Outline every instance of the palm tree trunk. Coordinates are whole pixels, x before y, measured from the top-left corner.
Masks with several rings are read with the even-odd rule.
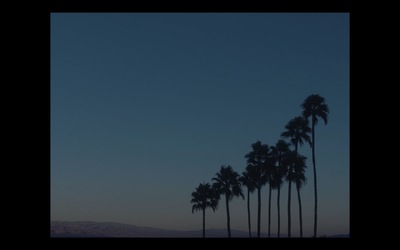
[[[315,198],[314,215],[314,239],[317,235],[317,176],[316,172],[315,153],[315,133],[314,129],[315,125],[315,119],[313,116],[312,125],[312,160],[313,164],[314,182],[314,194]]]
[[[288,194],[288,238],[292,237],[291,236],[291,209],[290,211],[291,207],[291,181],[289,181]]]
[[[300,189],[299,185],[296,185],[297,189],[298,199],[299,206],[299,210],[300,226],[300,236],[302,239],[303,235],[302,219],[302,207],[301,202]]]
[[[203,209],[203,238],[205,238],[205,209]]]
[[[272,194],[271,182],[269,185],[269,202],[268,217],[268,238],[270,238],[270,233],[271,217],[271,192]]]
[[[257,237],[260,238],[260,226],[261,210],[261,188],[257,188],[258,196],[258,216],[257,231]]]
[[[228,238],[231,238],[230,222],[229,204],[229,202],[228,195],[225,194],[226,199],[226,203],[227,217],[227,226],[228,234]]]
[[[278,213],[278,233],[277,237],[280,238],[280,187],[278,187],[277,203]]]
[[[247,191],[248,191],[247,195],[248,194],[247,204],[248,216],[248,224],[249,234],[249,238],[251,238],[251,223],[250,208],[250,191],[248,187]]]

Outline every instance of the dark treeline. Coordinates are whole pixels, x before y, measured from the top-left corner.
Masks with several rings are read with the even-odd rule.
[[[306,183],[305,173],[307,166],[306,164],[307,158],[298,152],[299,146],[306,144],[310,146],[312,153],[315,204],[314,205],[314,226],[313,237],[317,237],[317,182],[315,152],[315,125],[317,125],[318,119],[322,119],[326,126],[329,110],[324,98],[318,95],[314,94],[307,97],[301,105],[303,111],[301,115],[295,117],[288,122],[284,131],[280,134],[281,138],[273,145],[264,144],[260,141],[257,141],[251,145],[251,151],[244,155],[247,164],[245,170],[241,175],[234,170],[231,166],[222,165],[220,169],[212,179],[212,183],[201,183],[192,194],[192,213],[196,210],[201,210],[203,214],[203,237],[205,237],[205,212],[207,208],[212,208],[214,212],[218,207],[221,198],[225,199],[225,204],[227,219],[227,229],[228,237],[231,237],[229,202],[235,197],[241,197],[245,199],[242,188],[246,187],[248,225],[249,237],[252,237],[251,227],[250,204],[250,197],[252,192],[257,191],[257,237],[260,238],[261,208],[261,190],[264,186],[268,185],[268,237],[271,237],[271,199],[273,190],[277,190],[277,201],[276,201],[278,216],[277,231],[277,237],[280,238],[281,230],[280,217],[281,219],[280,206],[281,188],[285,182],[288,184],[287,216],[288,216],[287,234],[290,239],[291,235],[291,198],[292,184],[294,184],[296,189],[299,211],[300,237],[303,237],[303,229],[301,195],[300,190]]]

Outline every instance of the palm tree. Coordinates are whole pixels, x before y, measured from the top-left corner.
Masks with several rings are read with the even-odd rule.
[[[246,171],[241,174],[243,175],[239,177],[239,180],[242,184],[243,185],[247,187],[247,204],[248,218],[248,222],[249,236],[251,239],[251,224],[250,205],[250,193],[254,192],[255,188],[255,184],[254,183],[253,178],[249,172],[247,171]]]
[[[281,163],[286,170],[286,174],[287,173],[285,178],[288,183],[288,236],[290,239],[291,235],[291,185],[295,180],[295,166],[297,158],[298,153],[295,151],[287,151],[289,152],[285,153]]]
[[[302,208],[301,201],[300,190],[305,183],[306,183],[305,170],[307,167],[305,163],[306,159],[306,157],[298,154],[294,166],[294,180],[296,184],[296,188],[298,197],[299,208],[300,228],[300,237],[303,237],[302,222]]]
[[[317,234],[317,177],[316,173],[315,152],[315,125],[317,125],[318,119],[319,117],[324,121],[325,125],[327,124],[329,109],[326,103],[324,98],[317,94],[313,94],[308,96],[305,100],[301,106],[303,109],[303,116],[308,119],[311,116],[311,121],[312,129],[311,127],[312,135],[312,139],[311,143],[312,153],[313,171],[314,175],[314,194],[315,198],[314,215],[314,238]]]
[[[246,171],[252,176],[255,187],[257,189],[258,205],[258,211],[257,232],[257,237],[260,238],[260,232],[261,210],[261,190],[262,186],[266,184],[267,179],[265,173],[265,166],[267,159],[268,145],[263,144],[262,145],[260,141],[256,141],[258,142],[252,144],[252,151],[245,155],[245,158],[247,158],[247,164]]]
[[[229,207],[229,203],[233,198],[235,196],[241,196],[244,200],[244,196],[242,192],[241,184],[239,180],[240,175],[235,171],[234,171],[230,165],[226,166],[222,165],[220,171],[216,173],[216,177],[211,179],[215,181],[213,184],[213,188],[215,188],[218,193],[225,196],[226,207],[227,213],[227,221],[228,237],[231,238],[230,218]]]
[[[308,120],[305,118],[301,116],[297,116],[288,122],[288,123],[285,127],[287,130],[282,133],[281,136],[285,138],[290,138],[291,143],[295,146],[295,152],[298,153],[298,147],[299,143],[301,145],[305,142],[311,143],[310,142],[310,138],[309,134],[311,130],[308,124]],[[302,220],[301,201],[300,196],[298,200],[299,202],[299,209],[300,231],[300,237],[302,237],[303,236],[302,231],[303,233],[302,224]],[[301,185],[300,186],[296,185],[296,187],[298,195],[300,194],[299,187],[300,189]]]
[[[218,205],[219,197],[218,193],[213,189],[209,183],[202,183],[197,187],[195,192],[192,192],[192,198],[190,202],[193,203],[192,210],[192,214],[196,210],[202,210],[203,214],[203,239],[205,236],[205,211],[207,207],[208,207],[212,208],[214,212]]]
[[[277,197],[278,220],[278,228],[277,237],[280,238],[280,191],[283,184],[283,179],[286,175],[286,170],[284,166],[282,164],[282,160],[284,156],[285,153],[289,151],[289,146],[291,145],[283,140],[279,140],[276,144],[276,145],[271,147],[271,151],[276,161],[277,165],[274,169],[273,173],[272,184],[273,189],[277,189],[278,192]]]
[[[265,165],[265,173],[267,181],[269,185],[269,196],[268,201],[269,199],[268,212],[268,237],[270,238],[271,218],[271,198],[273,186],[273,179],[272,181],[275,165],[275,161],[277,160],[273,157],[275,156],[271,151],[270,153],[268,148],[267,155],[267,159]]]

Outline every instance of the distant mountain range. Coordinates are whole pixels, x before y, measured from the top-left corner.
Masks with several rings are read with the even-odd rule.
[[[109,238],[120,237],[151,238],[198,238],[202,237],[202,230],[186,231],[170,230],[148,227],[144,227],[133,225],[120,223],[108,222],[77,221],[74,222],[68,221],[51,221],[50,237],[57,238],[102,238],[106,237]],[[210,238],[227,238],[227,229],[206,229],[205,237]],[[248,238],[248,232],[239,230],[231,230],[232,237],[241,238]],[[347,235],[339,235],[336,237],[350,237]],[[265,237],[268,235],[262,232],[261,237]],[[255,237],[256,232],[252,232]],[[270,236],[275,237],[275,234]],[[281,236],[285,238],[285,235]]]
[[[52,221],[51,223],[50,236],[59,238],[64,237],[108,237],[154,237],[158,238],[163,237],[179,238],[183,237],[188,238],[197,238],[202,237],[202,230],[186,231],[173,230],[159,229],[161,228],[144,227],[133,225],[120,223],[108,222],[77,221],[76,222],[62,221]],[[206,237],[211,238],[227,238],[227,229],[206,229]],[[232,237],[248,237],[248,232],[237,230],[231,230]],[[266,234],[262,234],[262,237],[266,237]]]

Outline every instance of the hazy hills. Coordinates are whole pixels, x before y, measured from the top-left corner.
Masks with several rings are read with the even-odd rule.
[[[79,238],[86,237],[84,238],[107,237],[111,238],[118,237],[123,237],[152,238],[198,238],[202,237],[202,230],[186,231],[159,229],[161,228],[144,227],[128,224],[109,222],[76,221],[73,222],[69,221],[51,221],[50,237],[57,238],[63,238],[70,237]],[[206,229],[206,238],[227,238],[227,229]],[[241,238],[248,238],[248,232],[239,230],[231,230],[232,237]],[[348,234],[330,236],[331,239],[333,237],[338,238],[349,238]],[[261,237],[267,237],[267,233],[261,233]],[[256,232],[252,232],[253,237],[256,237]],[[276,237],[276,235],[272,233],[271,237]],[[285,237],[286,235],[282,233],[281,237]]]
[[[202,237],[202,230],[188,231],[170,230],[148,227],[142,227],[134,225],[110,222],[102,222],[80,221],[73,222],[63,221],[52,221],[51,224],[50,236],[53,237],[158,237]],[[227,237],[227,229],[206,229],[206,237],[218,237]],[[248,237],[248,232],[237,230],[231,230],[232,237]],[[262,238],[267,235],[262,234]]]

